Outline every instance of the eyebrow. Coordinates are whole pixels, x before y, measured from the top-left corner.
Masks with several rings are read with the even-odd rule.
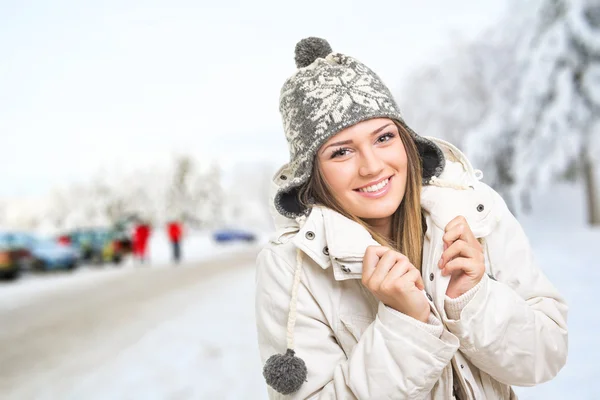
[[[327,148],[337,146],[348,144],[352,143],[354,141],[350,140],[344,140],[346,141],[341,141],[332,143],[325,147],[321,152],[321,154],[323,154]],[[393,125],[393,123],[389,123],[385,125],[372,132],[370,135],[372,136],[377,134],[384,130],[386,128],[392,125]]]

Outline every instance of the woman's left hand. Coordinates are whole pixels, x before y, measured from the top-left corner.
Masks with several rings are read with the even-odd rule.
[[[444,276],[451,275],[449,286],[446,291],[446,295],[451,298],[455,298],[461,296],[480,282],[485,272],[485,261],[483,248],[472,232],[466,220],[463,216],[458,216],[447,224],[443,238],[444,246],[444,251],[438,265]]]

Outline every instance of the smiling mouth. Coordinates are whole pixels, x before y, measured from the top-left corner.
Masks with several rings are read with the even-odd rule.
[[[357,189],[354,189],[355,191],[363,193],[376,193],[380,191],[386,187],[389,183],[392,177],[392,176],[389,177],[375,184],[361,188]]]

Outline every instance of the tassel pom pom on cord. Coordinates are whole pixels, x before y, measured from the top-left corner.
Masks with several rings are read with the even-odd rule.
[[[270,357],[266,362],[263,371],[263,375],[268,385],[278,392],[285,395],[297,392],[306,380],[307,376],[307,368],[305,362],[300,358],[295,356],[294,329],[296,318],[297,298],[302,266],[302,251],[297,248],[297,260],[292,289],[287,330],[287,350],[285,354],[277,354]]]
[[[307,368],[304,361],[295,355],[294,350],[288,349],[285,354],[277,354],[270,357],[266,362],[263,370],[263,374],[268,385],[278,392],[285,395],[296,392],[306,380],[307,376]]]

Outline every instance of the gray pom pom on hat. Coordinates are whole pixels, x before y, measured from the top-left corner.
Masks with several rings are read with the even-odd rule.
[[[323,39],[315,37],[309,37],[302,40],[296,44],[295,51],[295,61],[298,68],[306,67],[313,63],[318,58],[324,58],[332,52],[332,49],[329,43]]]

